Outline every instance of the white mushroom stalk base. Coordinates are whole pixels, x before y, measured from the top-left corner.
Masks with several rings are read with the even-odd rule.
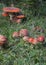
[[[13,18],[13,15],[9,14],[10,19],[12,22]]]

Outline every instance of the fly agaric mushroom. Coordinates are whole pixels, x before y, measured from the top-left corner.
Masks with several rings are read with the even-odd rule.
[[[37,38],[34,38],[32,42],[33,45],[34,43],[34,45],[38,43],[38,42]]]
[[[20,9],[19,8],[11,7],[4,7],[3,10],[5,12],[11,13],[15,13],[20,12]]]
[[[7,15],[8,17],[8,13],[4,12],[3,11],[2,16],[6,17]]]
[[[21,14],[22,15],[17,14],[19,15],[16,14],[21,12],[22,11],[18,8],[12,7],[4,7],[3,10],[4,12],[8,13],[9,17],[10,17],[10,21],[14,21],[18,23],[22,22],[21,21],[21,18],[22,20],[25,16]]]
[[[26,17],[23,15],[19,15],[15,17],[19,18],[17,19],[22,19]]]
[[[14,38],[18,38],[19,36],[19,32],[13,32],[12,37]]]
[[[23,40],[28,42],[29,37],[28,36],[24,36],[23,39]]]
[[[28,42],[33,44],[37,44],[38,42],[37,38],[30,38],[29,37]]]
[[[28,40],[29,43],[33,43],[32,42],[34,38],[30,37]]]
[[[3,11],[9,14],[10,18],[11,22],[12,21],[13,13],[17,13],[21,11],[20,10],[19,8],[11,7],[5,7],[4,6]],[[16,15],[15,14],[15,16],[16,16]]]
[[[19,33],[20,36],[28,36],[28,30],[26,29],[21,29]]]
[[[5,36],[1,35],[0,36],[0,46],[1,46],[7,42],[7,38]]]
[[[40,36],[37,38],[39,42],[43,42],[45,39],[45,37],[44,36]]]

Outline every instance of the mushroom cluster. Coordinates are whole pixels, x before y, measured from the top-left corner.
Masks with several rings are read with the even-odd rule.
[[[21,19],[25,18],[25,17],[24,13],[23,15],[20,9],[19,8],[11,7],[4,7],[3,10],[2,16],[7,17],[5,16],[9,16],[10,17],[10,21],[13,21],[11,22],[15,21],[16,23],[20,23],[21,21]]]
[[[38,36],[37,38],[29,37],[29,33],[27,29],[21,29],[20,31],[16,32],[17,31],[13,32],[12,36],[13,38],[17,38],[21,37],[23,40],[24,41],[30,43],[34,44],[32,45],[38,44],[38,42],[44,42],[45,38],[44,36]],[[7,43],[7,39],[4,35],[0,35],[0,46],[1,46]]]
[[[22,18],[23,20],[25,17],[25,15],[20,12],[22,11],[18,8],[12,7],[4,7],[3,9],[4,13],[3,11],[2,16],[6,16],[4,17],[9,16],[10,17],[10,21],[15,21],[16,23],[20,23]],[[22,37],[23,40],[33,44],[37,44],[38,42],[42,42],[46,39],[45,38],[44,36],[40,36],[36,38],[30,37],[29,38],[29,33],[27,29],[22,29],[18,32],[14,31],[16,32],[13,32],[12,37],[15,38]],[[3,45],[6,41],[6,37],[5,37],[1,35],[0,36],[0,45]],[[33,31],[42,31],[43,33],[43,29],[41,27],[37,26],[35,27],[34,27]],[[13,6],[13,5],[12,4],[12,6]]]
[[[27,29],[22,29],[18,32],[15,32],[17,31],[13,32],[12,36],[13,38],[18,37],[22,37],[30,35],[29,34]]]
[[[30,37],[29,36],[27,40],[27,37],[26,40],[30,43],[34,44],[38,44],[40,42],[44,42],[45,38],[44,36],[40,36],[36,38]]]
[[[45,38],[44,36],[38,36],[37,38],[29,37],[29,33],[27,29],[22,29],[18,32],[13,32],[12,37],[15,38],[22,37],[22,39],[26,42],[34,44],[38,44],[40,42],[44,42]]]

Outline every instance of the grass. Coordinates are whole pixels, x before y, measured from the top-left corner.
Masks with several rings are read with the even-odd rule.
[[[24,12],[25,14],[27,18],[25,22],[25,23],[18,24],[16,23],[11,23],[10,25],[10,22],[8,18],[0,16],[0,34],[2,34],[6,36],[7,36],[8,40],[8,47],[7,49],[7,45],[5,49],[3,48],[0,49],[0,65],[46,65],[46,45],[45,47],[44,43],[39,43],[39,45],[33,45],[23,41],[20,37],[20,39],[14,39],[12,38],[12,34],[14,31],[18,31],[23,28],[29,29],[27,30],[30,32],[30,36],[35,37],[38,35],[44,35],[46,37],[46,18],[44,17],[29,17],[31,16],[29,14],[31,13],[28,13],[25,11]],[[32,30],[34,27],[35,26],[39,26],[43,28],[44,30],[44,32],[40,32],[36,31],[35,32]],[[46,42],[46,38],[45,39]],[[12,46],[12,44],[13,44],[13,45]],[[25,12],[26,12],[26,13],[25,13]],[[29,15],[29,16],[28,16],[28,15]]]

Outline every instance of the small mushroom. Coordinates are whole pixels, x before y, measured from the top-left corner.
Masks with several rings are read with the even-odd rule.
[[[16,19],[16,21],[15,19],[16,23],[21,23],[21,19]]]
[[[8,13],[4,12],[3,11],[2,16],[6,17],[7,15],[8,17]]]
[[[38,43],[38,42],[37,38],[29,38],[28,41],[30,43],[34,44],[34,45]]]
[[[19,33],[20,36],[28,36],[28,30],[26,29],[21,29]]]
[[[40,36],[37,38],[39,42],[43,42],[45,39],[45,37],[44,36]]]
[[[7,38],[3,35],[0,35],[0,46],[1,46],[7,42]]]
[[[19,15],[19,14],[17,16],[17,13],[20,13],[22,11],[18,8],[15,8],[12,3],[12,7],[5,7],[4,6],[3,11],[9,14],[10,20],[11,22],[15,21],[17,23],[21,23],[21,18],[22,20],[25,16],[23,14]],[[8,16],[7,15],[3,13],[2,15],[4,16]]]
[[[18,17],[16,18],[22,19],[26,17],[23,15],[19,15],[15,17]]]
[[[23,40],[28,42],[29,37],[28,36],[24,36],[23,39]]]
[[[33,43],[32,42],[34,38],[30,37],[28,40],[29,43]]]
[[[18,38],[19,36],[19,32],[13,32],[12,37],[14,38]]]
[[[32,44],[35,44],[33,45],[38,44],[38,42],[37,38],[34,38],[32,42]]]
[[[19,8],[11,7],[4,7],[3,10],[5,12],[12,13],[16,13],[20,12],[20,9]]]

